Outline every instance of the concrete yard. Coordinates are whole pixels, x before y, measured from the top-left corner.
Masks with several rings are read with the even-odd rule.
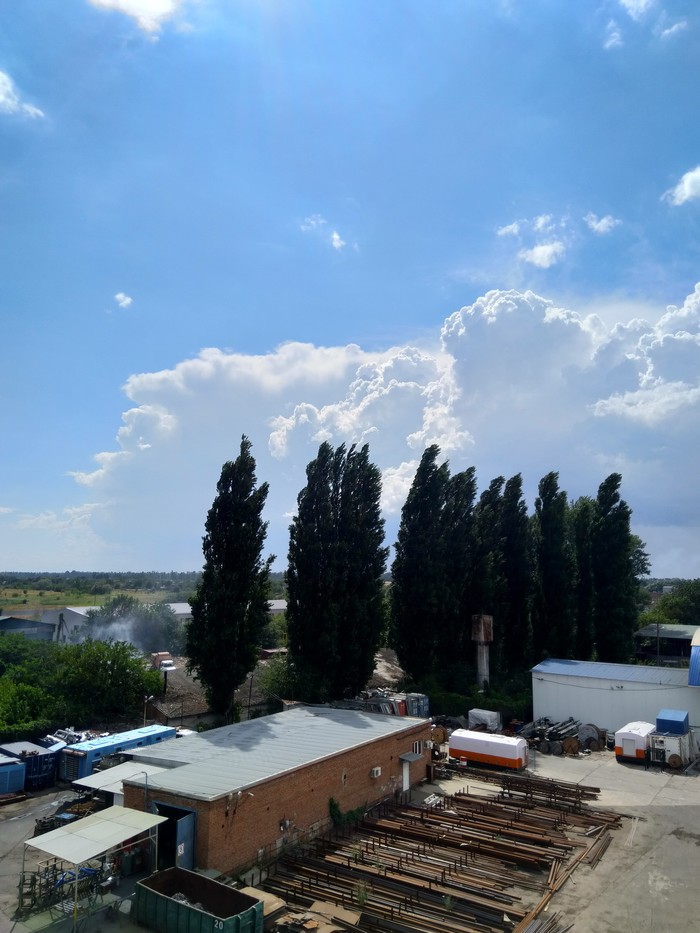
[[[612,843],[595,870],[583,863],[551,901],[548,913],[558,913],[563,924],[573,923],[575,933],[683,933],[698,928],[698,902],[700,871],[700,780],[696,774],[685,775],[617,763],[612,752],[606,751],[574,758],[554,757],[536,754],[530,769],[536,776],[600,787],[601,795],[593,806],[624,814],[622,828],[612,833]],[[37,929],[36,922],[13,922],[24,841],[31,836],[36,818],[48,814],[67,793],[64,789],[43,792],[25,801],[0,807],[0,933],[25,933]],[[470,778],[468,769],[463,776],[419,787],[413,794],[416,801],[436,791],[450,794],[462,789],[491,796],[498,793],[498,785],[479,783]],[[89,933],[112,927],[99,913],[80,927]],[[51,927],[52,932],[71,929],[71,920]],[[137,930],[124,917],[119,925],[122,930]]]
[[[577,868],[572,878],[553,898],[548,913],[556,912],[579,933],[686,933],[699,927],[700,863],[700,778],[696,772],[690,775],[652,769],[645,771],[643,765],[617,763],[613,752],[605,751],[574,758],[547,756],[535,753],[530,769],[535,776],[599,787],[602,793],[594,806],[625,815],[621,829],[612,833],[612,843],[595,870],[584,864]],[[453,778],[436,785],[445,793],[456,792],[465,783],[471,793],[478,791],[478,783]],[[486,795],[498,790],[495,785],[481,785]],[[426,793],[435,792],[435,785],[425,785]]]

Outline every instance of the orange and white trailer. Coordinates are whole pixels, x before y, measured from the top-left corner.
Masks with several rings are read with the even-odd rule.
[[[639,721],[629,723],[615,732],[615,754],[618,761],[644,761],[647,750],[650,746],[650,736],[656,729],[655,725],[647,722]]]
[[[515,770],[524,769],[528,764],[528,745],[525,739],[462,729],[457,729],[452,732],[449,738],[449,756],[467,763],[495,765]]]

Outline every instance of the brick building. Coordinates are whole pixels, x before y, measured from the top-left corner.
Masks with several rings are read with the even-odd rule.
[[[124,781],[124,806],[170,817],[159,831],[159,868],[171,865],[234,872],[266,859],[303,835],[319,831],[329,825],[329,805],[332,798],[343,813],[407,790],[425,776],[431,723],[427,720],[316,707],[295,707],[286,712],[239,723],[133,752],[133,760],[166,768],[155,775],[136,775]]]

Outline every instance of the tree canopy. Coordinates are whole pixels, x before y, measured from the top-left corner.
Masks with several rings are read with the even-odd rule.
[[[298,495],[297,512],[291,525],[287,575],[287,622],[290,671],[296,697],[310,701],[322,701],[354,696],[368,681],[374,666],[374,656],[386,627],[382,577],[386,566],[387,550],[383,545],[384,531],[380,511],[381,476],[377,467],[370,462],[368,446],[335,449],[325,441],[306,469],[307,483]]]
[[[425,450],[402,511],[392,570],[391,608],[393,641],[402,664],[416,682],[431,676],[447,690],[460,689],[460,681],[474,674],[474,647],[471,641],[472,616],[486,614],[493,618],[493,640],[490,653],[490,673],[501,679],[524,672],[530,664],[547,656],[630,660],[637,615],[638,577],[649,571],[643,542],[630,531],[631,510],[618,494],[622,477],[614,473],[601,484],[596,499],[585,497],[571,504],[554,471],[540,480],[533,516],[528,516],[520,473],[507,480],[499,476],[492,480],[475,502],[476,480],[473,468],[451,477],[447,462],[439,463],[440,449],[434,444]]]
[[[217,486],[217,494],[207,516],[203,541],[204,565],[201,581],[191,602],[192,620],[187,626],[185,648],[188,659],[188,668],[202,684],[211,708],[229,722],[235,717],[234,692],[255,665],[262,630],[267,620],[268,604],[268,580],[273,556],[262,558],[267,529],[262,514],[268,492],[268,483],[257,484],[254,460],[249,439],[243,435],[238,458],[224,463]]]

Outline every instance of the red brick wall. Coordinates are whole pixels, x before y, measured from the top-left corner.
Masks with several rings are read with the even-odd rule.
[[[148,799],[196,810],[195,865],[200,868],[212,868],[229,873],[252,864],[257,859],[259,850],[270,846],[282,848],[285,843],[294,841],[295,833],[305,833],[326,823],[329,816],[329,798],[334,797],[343,812],[373,803],[402,789],[402,768],[401,755],[412,751],[413,742],[430,740],[430,724],[426,723],[401,734],[382,738],[252,787],[252,798],[245,790],[240,798],[236,794],[210,803],[193,799],[173,796],[157,790],[148,791]],[[125,806],[141,810],[144,806],[144,789],[125,785]],[[424,751],[420,760],[410,764],[410,780],[413,785],[425,776],[429,753]],[[370,771],[377,765],[383,770],[379,778],[370,778]],[[281,821],[289,821],[288,829],[280,830]]]

